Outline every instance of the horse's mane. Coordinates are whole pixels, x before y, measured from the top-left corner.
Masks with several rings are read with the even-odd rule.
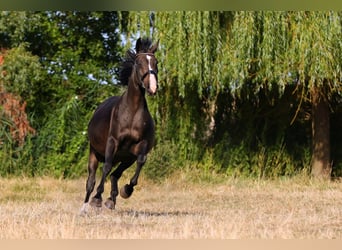
[[[135,62],[136,54],[140,52],[141,53],[147,53],[152,44],[152,43],[151,39],[147,38],[142,38],[141,41],[139,51],[135,51],[131,49],[127,51],[125,56],[122,61],[119,73],[119,76],[120,84],[124,85],[128,85],[128,80],[132,72],[133,67]]]

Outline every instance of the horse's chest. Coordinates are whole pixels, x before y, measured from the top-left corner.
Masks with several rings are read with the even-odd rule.
[[[146,132],[147,123],[144,119],[140,118],[134,118],[120,125],[120,127],[118,137],[120,141],[133,142],[137,142],[143,139],[144,138],[145,130]]]

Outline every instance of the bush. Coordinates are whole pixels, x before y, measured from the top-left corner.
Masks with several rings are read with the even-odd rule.
[[[148,159],[144,167],[144,174],[150,179],[158,182],[168,177],[176,170],[182,167],[185,163],[180,162],[179,153],[179,149],[176,144],[175,144],[170,141],[166,141],[161,143],[160,143],[154,147],[148,155]]]

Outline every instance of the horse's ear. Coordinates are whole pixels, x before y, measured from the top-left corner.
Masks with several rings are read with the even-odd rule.
[[[156,43],[150,48],[150,52],[155,53],[157,50],[159,45],[159,41],[158,39],[157,43]]]
[[[137,54],[140,50],[141,48],[141,38],[137,38],[139,39],[137,40],[135,48]]]

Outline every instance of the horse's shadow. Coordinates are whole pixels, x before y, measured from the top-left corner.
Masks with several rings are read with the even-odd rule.
[[[190,216],[196,214],[194,213],[183,211],[155,211],[137,210],[130,209],[128,210],[117,210],[116,213],[122,216],[141,217],[161,217],[180,216]]]
[[[119,216],[122,217],[131,217],[135,218],[142,217],[162,217],[183,216],[192,216],[197,214],[199,214],[195,212],[181,211],[175,210],[177,211],[157,211],[145,210],[123,209],[113,209],[115,210],[108,209],[104,207],[96,207],[88,206],[85,208],[81,209],[79,215],[83,216],[100,215],[110,215],[114,213]]]

